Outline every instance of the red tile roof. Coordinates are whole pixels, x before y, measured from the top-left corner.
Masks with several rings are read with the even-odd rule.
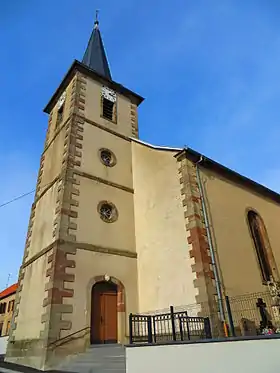
[[[16,283],[12,285],[1,292],[0,293],[0,299],[4,298],[15,293],[18,287],[18,283]]]

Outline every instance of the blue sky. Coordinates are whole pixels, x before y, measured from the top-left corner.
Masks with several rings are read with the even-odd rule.
[[[98,0],[49,0],[1,1],[0,8],[0,36],[1,116],[0,157],[1,167],[0,204],[34,188],[47,125],[47,117],[42,110],[71,64],[74,58],[81,59],[91,32],[96,8],[100,10],[100,26],[114,79],[147,98],[140,108],[140,136],[143,140],[160,145],[177,146],[187,145],[255,180],[275,190],[280,192],[280,168],[278,162],[280,131],[280,4],[279,0],[172,0],[141,0]],[[0,223],[1,253],[0,289],[5,287],[9,273],[13,273],[10,282],[15,282],[22,257],[31,204],[33,195],[1,208]]]

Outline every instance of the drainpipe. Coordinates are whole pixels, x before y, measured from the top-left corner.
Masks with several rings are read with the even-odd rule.
[[[203,156],[201,156],[199,162],[195,163],[196,167],[196,173],[201,200],[203,217],[204,217],[205,224],[211,259],[212,264],[213,268],[214,277],[218,300],[218,304],[220,315],[221,320],[223,323],[225,329],[225,322],[226,322],[223,303],[222,295],[221,284],[217,267],[214,249],[213,245],[212,240],[211,232],[209,222],[206,205],[205,203],[204,192],[201,180],[199,167],[199,163],[201,163],[203,159]]]

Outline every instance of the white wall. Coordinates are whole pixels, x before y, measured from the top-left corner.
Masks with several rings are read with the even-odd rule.
[[[8,341],[8,336],[4,336],[6,337],[0,337],[0,355],[4,355],[6,354],[6,350]]]
[[[280,371],[280,362],[279,358],[280,344],[280,339],[260,339],[256,340],[251,340],[203,343],[159,346],[126,347],[126,373],[145,373],[150,372],[165,373],[182,372],[205,373],[234,373],[238,372],[255,373],[275,373]]]

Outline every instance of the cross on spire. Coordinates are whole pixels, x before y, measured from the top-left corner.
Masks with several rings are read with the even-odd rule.
[[[96,28],[99,24],[98,16],[99,14],[99,10],[96,10],[95,24],[94,22],[94,24]]]

